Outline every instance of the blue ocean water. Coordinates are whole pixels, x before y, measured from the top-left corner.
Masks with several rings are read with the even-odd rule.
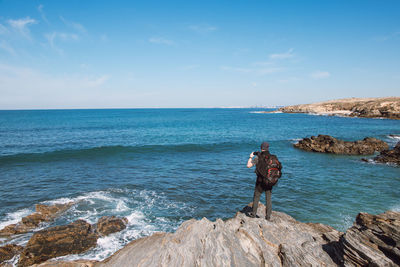
[[[328,134],[344,140],[355,140],[370,136],[379,138],[394,146],[400,139],[400,120],[350,118],[277,113],[269,114],[256,113],[260,109],[109,109],[105,110],[64,110],[0,111],[0,228],[17,221],[33,211],[36,203],[64,203],[72,200],[77,203],[56,221],[45,226],[68,223],[81,218],[93,223],[103,215],[127,216],[129,223],[128,228],[120,233],[99,239],[97,247],[82,255],[66,257],[101,259],[105,258],[131,240],[159,231],[174,231],[185,219],[206,217],[212,220],[231,217],[252,200],[255,178],[254,170],[245,168],[250,153],[259,149],[260,142],[269,141],[271,152],[278,156],[283,165],[283,176],[272,193],[273,209],[284,212],[303,222],[322,222],[343,231],[352,224],[358,212],[380,213],[389,209],[400,210],[400,167],[362,162],[361,157],[312,153],[295,149],[292,145],[299,139],[319,134]],[[16,237],[10,240],[2,239],[0,243],[26,243],[30,234]]]

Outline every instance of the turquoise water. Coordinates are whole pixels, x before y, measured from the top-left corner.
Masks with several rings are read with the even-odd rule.
[[[93,223],[103,215],[127,216],[129,220],[128,228],[122,232],[99,240],[97,247],[83,255],[68,257],[101,259],[109,255],[131,240],[159,231],[174,231],[181,222],[190,218],[230,218],[241,208],[252,200],[255,177],[253,170],[245,168],[250,152],[258,150],[260,143],[265,140],[270,143],[271,152],[277,155],[283,164],[283,175],[278,185],[274,188],[272,198],[274,210],[283,211],[303,222],[322,222],[343,231],[350,226],[358,212],[379,213],[389,209],[400,210],[400,167],[362,162],[360,156],[344,156],[305,152],[293,148],[292,144],[302,137],[320,134],[327,134],[346,140],[355,140],[370,136],[380,138],[393,146],[400,138],[400,121],[377,119],[347,118],[298,114],[259,114],[257,109],[117,109],[109,110],[0,111],[0,228],[17,220],[33,211],[35,203],[61,203],[73,200],[77,203],[67,212],[50,225],[62,224],[81,218]],[[29,238],[28,234],[3,242],[25,244]]]

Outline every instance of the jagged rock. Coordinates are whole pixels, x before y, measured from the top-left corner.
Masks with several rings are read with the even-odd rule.
[[[16,255],[20,253],[23,249],[23,247],[18,245],[13,244],[10,244],[0,247],[0,263],[11,259]]]
[[[294,145],[294,147],[308,151],[318,152],[325,153],[344,154],[349,155],[368,155],[372,154],[376,151],[382,151],[388,148],[388,144],[385,142],[375,138],[368,137],[354,142],[344,141],[335,138],[328,135],[320,135],[316,136],[312,136],[311,138],[304,138]]]
[[[128,221],[126,218],[118,218],[114,216],[102,216],[98,221],[96,225],[97,231],[99,233],[104,236],[106,236],[112,233],[118,232],[124,230]]]
[[[78,220],[68,225],[52,227],[47,229],[36,232],[31,238],[21,255],[18,265],[21,266],[29,266],[36,263],[40,263],[52,258],[65,255],[82,253],[95,246],[96,246],[98,236],[93,232],[90,224],[82,220]]]
[[[392,163],[400,166],[400,142],[398,142],[395,147],[391,150],[385,150],[381,152],[378,156],[374,158],[374,161],[382,163]]]
[[[353,98],[334,100],[316,103],[288,106],[280,108],[279,111],[287,113],[309,113],[325,115],[335,115],[355,117],[377,118],[400,119],[400,97],[387,97],[385,98]]]
[[[345,234],[341,237],[340,242],[343,246],[344,258],[346,263],[351,266],[400,266],[400,213],[389,211],[382,214],[374,215],[363,213],[359,213],[353,226],[347,230]]]
[[[260,203],[258,214],[260,218],[248,218],[245,213],[252,208],[246,207],[242,212],[238,212],[234,218],[224,221],[217,219],[214,223],[205,218],[201,220],[190,220],[183,223],[175,233],[156,233],[151,236],[135,240],[109,258],[100,263],[99,266],[237,266],[336,266],[336,264],[322,246],[330,247],[329,242],[322,236],[328,233],[337,237],[335,241],[339,240],[340,233],[331,227],[321,228],[299,222],[284,213],[273,211],[271,221],[265,221],[265,206]]]
[[[75,203],[72,202],[67,202],[69,203],[52,205],[36,204],[35,206],[36,212],[22,218],[21,221],[16,224],[11,224],[7,226],[0,230],[0,236],[10,236],[12,235],[26,233],[38,227],[40,223],[52,221],[63,212],[69,208]]]

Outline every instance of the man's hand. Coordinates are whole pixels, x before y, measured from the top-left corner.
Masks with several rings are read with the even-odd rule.
[[[249,157],[247,164],[247,168],[250,168],[254,166],[253,162],[252,161],[253,156],[254,158],[254,153],[252,152]]]
[[[254,152],[252,152],[249,157],[252,158],[254,157]]]

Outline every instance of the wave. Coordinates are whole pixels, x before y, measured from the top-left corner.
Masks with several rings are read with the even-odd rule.
[[[235,149],[248,145],[255,145],[251,143],[240,143],[224,142],[222,143],[194,144],[159,145],[124,146],[119,145],[113,146],[102,146],[98,147],[77,149],[59,150],[40,153],[22,153],[11,155],[0,156],[0,164],[20,163],[27,162],[47,162],[60,161],[72,159],[81,159],[111,156],[121,154],[133,154],[156,153],[167,153],[204,152],[209,152],[213,151],[218,152]]]

